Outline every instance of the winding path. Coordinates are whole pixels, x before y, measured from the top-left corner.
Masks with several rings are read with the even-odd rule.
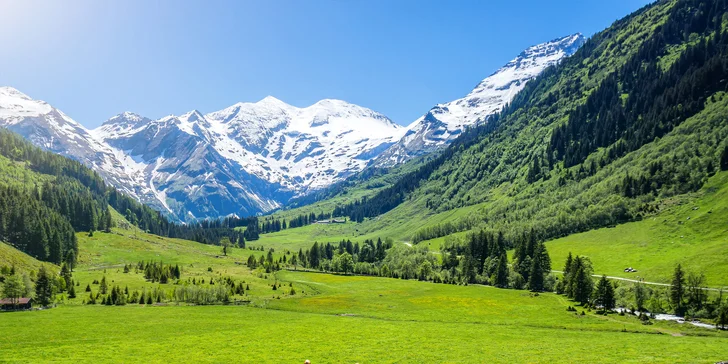
[[[608,279],[624,281],[636,283],[642,283],[642,284],[658,286],[669,287],[672,285],[670,284],[654,282],[649,282],[645,281],[626,278],[610,276],[607,276]],[[702,287],[701,289],[709,291],[713,291],[720,292],[720,289],[714,288]],[[550,272],[559,273],[563,273],[563,271],[553,270]],[[593,274],[592,277],[601,277],[602,275],[597,274]]]

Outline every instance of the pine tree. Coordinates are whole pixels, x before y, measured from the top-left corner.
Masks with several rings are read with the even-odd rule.
[[[594,301],[596,306],[601,307],[606,311],[613,310],[616,304],[615,299],[614,291],[613,287],[604,274],[597,284],[595,292],[595,299]]]
[[[543,258],[542,253],[543,245],[539,244],[534,252],[534,256],[531,262],[531,267],[529,273],[529,289],[532,291],[536,291],[538,292],[543,291],[544,285],[544,271],[542,262]]]
[[[496,270],[494,286],[503,288],[507,287],[508,281],[507,255],[504,253],[498,258],[498,262]]]
[[[41,306],[46,306],[52,303],[55,292],[55,285],[53,282],[53,277],[49,273],[43,265],[38,271],[38,275],[36,281],[36,300]]]
[[[100,290],[99,292],[104,295],[107,294],[108,288],[108,287],[105,276],[103,276],[101,281],[100,284]]]
[[[593,282],[591,278],[582,264],[574,274],[574,284],[573,299],[583,305],[589,302],[593,289]]]
[[[68,297],[72,299],[75,298],[76,298],[75,287],[75,286],[72,281],[72,283],[69,289],[68,290]]]
[[[674,271],[670,289],[670,301],[673,307],[676,314],[681,316],[684,312],[685,280],[685,274],[680,264],[678,264]]]

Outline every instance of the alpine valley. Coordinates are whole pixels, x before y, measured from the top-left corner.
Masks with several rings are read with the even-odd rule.
[[[282,207],[292,198],[318,191],[361,171],[368,166],[391,167],[446,146],[469,126],[486,122],[489,116],[501,110],[529,81],[547,68],[575,52],[586,40],[581,34],[575,34],[528,48],[503,67],[482,81],[464,98],[438,105],[407,127],[402,127],[376,111],[339,100],[326,99],[304,108],[295,107],[270,96],[254,103],[238,103],[221,110],[205,114],[195,110],[180,116],[170,115],[156,121],[128,111],[110,118],[95,130],[90,130],[47,103],[34,99],[11,87],[0,87],[0,124],[45,149],[76,159],[99,173],[109,184],[178,221],[189,221],[233,215],[250,216]]]
[[[500,15],[515,23],[533,21],[533,7],[601,21],[609,26],[586,37],[575,34],[530,47],[457,99],[411,115],[423,115],[406,126],[368,108],[329,98],[301,108],[269,96],[255,103],[238,103],[215,112],[191,112],[154,119],[126,111],[89,130],[53,106],[6,86],[0,92],[0,363],[116,363],[120,362],[187,363],[728,363],[728,15],[728,0],[659,0],[638,8],[633,2],[577,2],[568,7],[561,2],[503,2]],[[260,18],[285,30],[289,20],[302,20],[323,34],[347,30],[333,17],[330,25],[310,12],[299,14]],[[192,19],[217,31],[199,37],[212,43],[245,28],[242,21],[219,26],[217,11],[213,22]],[[417,2],[418,9],[404,8],[402,18],[422,25],[420,6],[440,18],[444,3]],[[143,34],[187,46],[190,33],[162,32],[150,21]],[[515,39],[501,27],[478,20],[466,28],[508,40]],[[423,27],[403,29],[398,22],[396,29],[383,24],[383,35],[402,43],[407,33],[419,37]],[[617,20],[596,10],[629,3],[632,12]],[[442,38],[462,40],[462,27],[431,27]],[[448,16],[482,15],[467,7],[449,7]],[[215,64],[200,56],[186,70],[197,71]],[[244,14],[234,1],[220,0],[237,20]],[[351,2],[328,2],[326,7],[352,10]],[[386,13],[390,2],[374,2],[365,5]],[[249,51],[249,43],[236,40],[225,45]],[[279,39],[275,49],[291,48],[292,38]],[[472,8],[494,9],[488,1],[472,1]],[[354,47],[363,48],[358,37],[344,37]],[[282,76],[286,87],[300,88],[296,81]],[[295,2],[271,2],[284,11]],[[372,28],[356,28],[368,41]],[[555,24],[552,18],[538,12],[539,21]],[[347,58],[332,58],[351,71]],[[166,2],[182,9],[190,2]],[[295,27],[310,37],[312,28]],[[357,9],[347,14],[367,18]],[[267,62],[271,54],[255,53]]]

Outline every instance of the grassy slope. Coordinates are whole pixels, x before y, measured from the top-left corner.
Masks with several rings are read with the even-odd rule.
[[[171,291],[174,286],[148,283],[144,278],[142,272],[137,272],[133,269],[128,273],[123,273],[124,264],[136,265],[139,261],[153,261],[179,265],[183,280],[192,279],[209,281],[221,277],[231,276],[239,280],[244,280],[250,289],[246,298],[254,300],[260,297],[262,302],[269,298],[275,277],[265,274],[258,274],[235,262],[245,262],[251,254],[258,258],[268,252],[234,248],[228,250],[228,256],[223,256],[221,247],[178,239],[165,238],[132,230],[115,229],[112,233],[95,232],[93,238],[84,233],[77,234],[79,245],[79,266],[74,273],[74,279],[81,285],[77,289],[77,298],[68,302],[72,304],[80,304],[89,296],[83,289],[90,283],[95,294],[98,290],[98,286],[91,283],[95,280],[100,280],[105,276],[110,285],[118,285],[123,288],[128,287],[130,291],[146,289],[150,290],[156,287]],[[281,258],[285,251],[281,250],[274,254],[275,259]],[[287,290],[272,292],[285,297]]]
[[[710,286],[728,286],[728,226],[726,222],[728,215],[728,172],[721,172],[712,178],[702,190],[697,193],[670,199],[663,202],[664,210],[658,214],[639,221],[573,235],[546,243],[558,270],[569,252],[589,256],[597,273],[632,278],[639,276],[651,281],[667,283],[676,263],[680,263],[689,270],[705,273]],[[640,271],[637,273],[624,273],[623,269],[630,266]]]
[[[42,262],[24,253],[5,243],[0,242],[0,266],[15,267],[17,271],[22,272],[38,271],[42,265],[43,266],[52,271],[57,271],[61,268],[50,263]]]

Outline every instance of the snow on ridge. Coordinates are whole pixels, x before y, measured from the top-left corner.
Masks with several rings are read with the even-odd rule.
[[[430,152],[451,142],[468,126],[486,121],[489,116],[499,111],[521,91],[527,82],[540,74],[543,70],[575,52],[586,41],[583,35],[578,33],[529,47],[508,63],[481,81],[465,97],[437,105],[406,127],[406,132],[399,142],[383,153],[375,163],[386,166],[403,162],[412,157]]]

